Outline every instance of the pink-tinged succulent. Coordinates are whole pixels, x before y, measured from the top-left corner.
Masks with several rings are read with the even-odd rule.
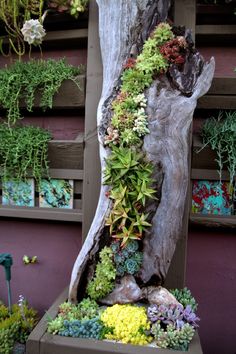
[[[24,41],[28,42],[31,45],[38,45],[42,43],[43,38],[46,34],[42,24],[40,23],[38,19],[32,19],[25,22],[21,30],[22,33],[24,38]]]

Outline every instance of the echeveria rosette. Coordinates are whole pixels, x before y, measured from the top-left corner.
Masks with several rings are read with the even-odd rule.
[[[29,45],[33,45],[32,44],[36,46],[41,44],[46,33],[43,27],[43,26],[38,19],[31,19],[27,21],[26,20],[21,30],[22,33],[24,38],[24,41],[28,42]]]

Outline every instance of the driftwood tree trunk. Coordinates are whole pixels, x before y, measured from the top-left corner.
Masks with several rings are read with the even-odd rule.
[[[202,58],[198,55],[191,54],[181,74],[173,67],[169,79],[165,76],[155,81],[146,93],[148,101],[147,111],[149,119],[149,127],[150,133],[144,139],[143,149],[155,166],[156,178],[162,176],[160,205],[152,205],[153,212],[152,227],[146,235],[144,241],[144,260],[140,275],[144,284],[154,278],[163,281],[167,273],[181,229],[189,175],[188,166],[188,146],[191,121],[198,98],[206,93],[210,86],[214,70],[214,60],[207,64],[203,64]],[[97,112],[98,136],[100,147],[100,157],[102,170],[104,170],[105,163],[104,159],[109,155],[109,148],[104,148],[104,136],[111,117],[109,109],[109,104],[116,94],[122,69],[122,65],[134,49],[140,49],[152,30],[158,23],[166,20],[170,1],[164,0],[134,0],[130,1],[122,0],[97,0],[99,8],[99,30],[103,67],[103,89]],[[112,206],[111,201],[105,195],[109,188],[102,184],[97,210],[92,224],[81,251],[75,263],[72,274],[69,295],[69,300],[76,303],[84,271],[88,272],[89,264],[93,262],[100,247],[106,243],[104,229],[105,221],[108,216]]]

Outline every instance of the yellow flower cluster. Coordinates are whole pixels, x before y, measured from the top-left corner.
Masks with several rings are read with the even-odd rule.
[[[101,319],[106,326],[113,328],[113,332],[105,335],[106,339],[109,339],[121,341],[123,343],[130,343],[136,345],[144,345],[149,343],[153,338],[144,332],[150,329],[150,323],[147,317],[145,308],[132,305],[121,305],[117,304],[108,308],[101,314]]]

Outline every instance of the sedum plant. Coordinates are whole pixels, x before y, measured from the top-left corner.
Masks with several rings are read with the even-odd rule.
[[[103,339],[104,327],[103,323],[97,318],[96,317],[91,319],[80,321],[79,320],[69,321],[65,320],[63,325],[63,329],[60,330],[58,334],[62,336],[78,338],[86,338]]]
[[[108,247],[104,247],[99,254],[100,262],[96,266],[95,274],[92,280],[88,283],[86,291],[89,297],[93,300],[98,300],[103,298],[113,290],[115,278],[116,278],[116,269],[113,262],[112,257],[113,259],[113,254],[112,249]]]
[[[136,345],[143,345],[147,344],[152,341],[152,337],[146,333],[150,328],[150,323],[147,318],[146,311],[144,307],[140,307],[128,304],[126,305],[121,305],[117,304],[107,308],[101,315],[101,319],[105,326],[112,329],[105,334],[105,338],[108,339],[120,341],[123,343],[130,343]]]

